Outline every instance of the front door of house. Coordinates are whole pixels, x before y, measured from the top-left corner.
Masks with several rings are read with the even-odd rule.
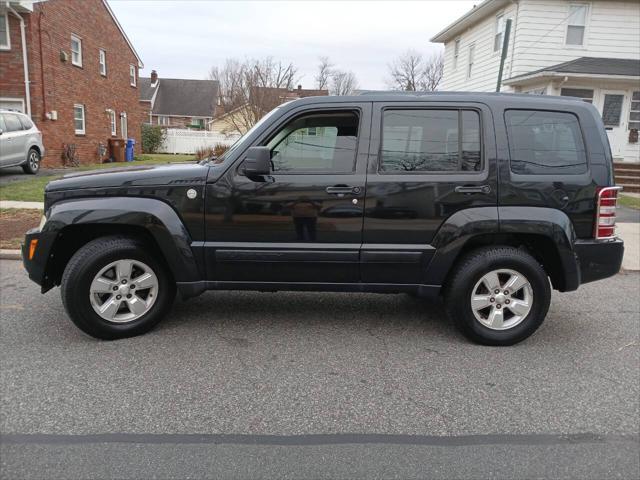
[[[609,140],[613,157],[618,157],[622,156],[622,149],[624,142],[624,135],[625,131],[624,124],[624,108],[627,102],[624,91],[612,91],[602,91],[598,109],[600,110]]]

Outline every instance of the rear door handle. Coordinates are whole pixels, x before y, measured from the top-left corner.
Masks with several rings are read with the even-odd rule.
[[[491,191],[491,187],[488,185],[482,185],[480,186],[458,186],[454,189],[456,193],[466,193],[464,194],[476,193],[489,194]]]
[[[351,194],[358,195],[361,191],[361,187],[344,186],[340,185],[336,186],[327,187],[325,191],[329,194],[339,195],[341,196]]]

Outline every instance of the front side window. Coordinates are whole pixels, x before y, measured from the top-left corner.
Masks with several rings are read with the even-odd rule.
[[[634,91],[632,94],[631,104],[629,116],[628,128],[629,130],[633,129],[640,130],[640,91]]]
[[[567,96],[581,98],[584,102],[591,103],[593,102],[594,91],[590,89],[572,88],[561,88],[561,96]]]
[[[19,131],[23,129],[22,125],[18,116],[14,114],[5,114],[3,115],[5,123],[6,131],[9,132]]]
[[[81,67],[82,65],[82,42],[80,38],[72,34],[71,39],[71,50],[72,64]]]
[[[74,128],[76,134],[85,134],[85,112],[84,105],[80,104],[74,104]]]
[[[495,29],[493,51],[495,52],[500,51],[502,46],[503,37],[505,26],[505,22],[504,15],[501,14],[496,17],[495,25]]]
[[[271,150],[272,162],[274,173],[290,173],[294,174],[315,173],[350,173],[354,171],[356,158],[358,127],[358,115],[353,112],[329,112],[302,116],[290,122],[267,143]]]
[[[585,4],[570,4],[569,9],[568,21],[566,35],[566,45],[575,45],[582,46],[584,43],[588,6]]]
[[[134,65],[130,65],[130,85],[135,87],[136,85],[136,68]]]
[[[100,51],[99,49],[99,66],[100,74],[104,76],[106,76],[107,72],[106,59],[106,51],[101,49]]]
[[[110,129],[112,137],[117,135],[117,128],[116,113],[114,110],[110,110],[109,114],[110,120]]]
[[[474,57],[475,45],[471,45],[470,47],[469,45],[468,56],[467,77],[467,78],[471,78],[474,60]]]
[[[383,125],[380,170],[386,173],[461,172],[481,171],[480,124],[479,114],[475,111],[460,110],[415,109],[410,110],[385,110],[383,114]]]
[[[10,41],[10,36],[8,16],[7,12],[0,12],[0,49],[4,50],[8,50],[11,48]]]
[[[505,113],[505,120],[507,128],[511,171],[517,174],[579,174],[587,171],[587,163],[585,149],[580,128],[577,117],[570,113],[528,110],[510,110]]]

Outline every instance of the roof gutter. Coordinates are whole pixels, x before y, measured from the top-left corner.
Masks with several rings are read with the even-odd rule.
[[[27,115],[31,116],[31,106],[30,89],[29,72],[27,55],[26,40],[25,25],[23,17],[17,12],[13,8],[7,0],[6,4],[7,8],[13,15],[19,19],[20,25],[21,41],[22,47],[23,69],[25,89],[26,111]]]
[[[550,78],[564,78],[569,77],[576,78],[597,79],[622,80],[637,81],[640,77],[640,76],[626,75],[604,74],[577,73],[567,72],[560,72],[546,71],[544,72],[539,72],[532,74],[519,76],[509,79],[503,81],[503,84],[508,85],[516,85],[520,83],[535,79]]]

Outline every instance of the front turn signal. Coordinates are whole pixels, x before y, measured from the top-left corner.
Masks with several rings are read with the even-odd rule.
[[[37,248],[38,240],[36,239],[32,239],[29,244],[29,257],[28,255],[29,260],[32,260],[35,254],[36,248]]]

